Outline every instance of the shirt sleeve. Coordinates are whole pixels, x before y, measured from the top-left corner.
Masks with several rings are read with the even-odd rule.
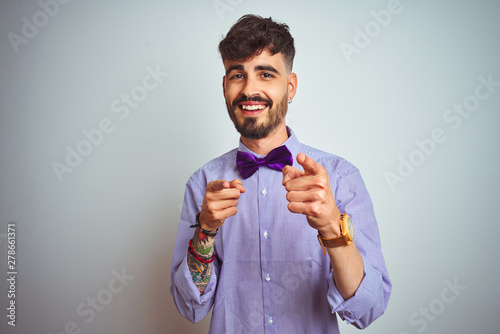
[[[364,267],[364,276],[354,296],[345,301],[334,284],[333,274],[331,270],[328,279],[328,292],[327,297],[333,313],[337,313],[346,323],[351,324],[361,329],[365,328],[384,313],[390,296],[392,287],[382,254],[379,234],[372,203],[358,169],[348,163],[338,180],[335,195],[337,205],[341,213],[345,212],[351,216],[355,233],[354,241],[363,259]]]
[[[201,294],[192,279],[187,262],[188,246],[189,240],[194,236],[194,231],[190,226],[195,223],[195,216],[200,209],[205,191],[205,187],[200,186],[196,181],[194,174],[187,183],[185,193],[183,206],[181,214],[171,267],[171,283],[170,290],[177,308],[183,317],[195,323],[201,321],[209,312],[213,304],[219,271],[220,267],[217,258],[212,263],[212,274],[209,282],[203,294]]]

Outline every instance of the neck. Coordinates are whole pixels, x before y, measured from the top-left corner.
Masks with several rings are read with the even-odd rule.
[[[265,138],[259,139],[252,139],[241,137],[241,140],[244,145],[252,151],[260,155],[264,156],[268,154],[272,150],[277,147],[281,146],[288,138],[287,128],[285,124],[284,124],[268,134]]]

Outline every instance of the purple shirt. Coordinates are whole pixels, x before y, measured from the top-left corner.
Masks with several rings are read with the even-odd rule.
[[[207,163],[192,175],[187,183],[184,201],[171,268],[171,290],[176,306],[183,316],[193,322],[197,322],[204,318],[213,306],[210,333],[339,333],[336,314],[349,323],[363,329],[384,312],[391,292],[391,285],[381,250],[379,234],[371,200],[357,168],[342,158],[299,143],[292,131],[288,129],[290,136],[284,144],[291,151],[294,158],[293,166],[302,169],[296,160],[297,153],[303,152],[325,167],[329,175],[332,190],[341,213],[346,212],[352,217],[355,233],[355,243],[364,261],[364,277],[355,295],[345,301],[337,290],[333,280],[329,256],[324,254],[317,238],[317,230],[310,227],[304,215],[290,213],[287,208],[286,191],[282,184],[282,173],[263,166],[251,177],[241,181],[247,191],[240,196],[237,214],[227,219],[215,238],[215,258],[211,279],[202,296],[192,281],[187,262],[187,247],[195,231],[188,227],[194,223],[196,213],[200,211],[206,187],[210,181],[220,179],[231,180],[241,178],[236,169],[236,149],[229,152]],[[240,141],[239,150],[261,157],[248,149]]]

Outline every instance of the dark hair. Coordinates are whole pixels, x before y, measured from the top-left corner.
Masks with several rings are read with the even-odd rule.
[[[273,55],[281,52],[283,54],[286,67],[289,72],[292,72],[293,61],[295,54],[294,41],[289,31],[287,24],[274,22],[271,17],[265,18],[255,15],[244,15],[234,24],[225,37],[219,44],[219,49],[223,62],[229,60],[244,61],[254,56],[259,55],[262,51],[267,50]]]

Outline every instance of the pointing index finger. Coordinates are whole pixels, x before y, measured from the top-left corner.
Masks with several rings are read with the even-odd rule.
[[[230,186],[229,182],[225,180],[215,180],[217,181],[212,181],[208,184],[207,188],[208,190],[213,192],[218,191],[229,188]]]
[[[322,166],[315,161],[311,157],[307,156],[303,153],[299,153],[297,156],[297,162],[303,167],[306,174],[313,175],[321,174],[324,170]]]

